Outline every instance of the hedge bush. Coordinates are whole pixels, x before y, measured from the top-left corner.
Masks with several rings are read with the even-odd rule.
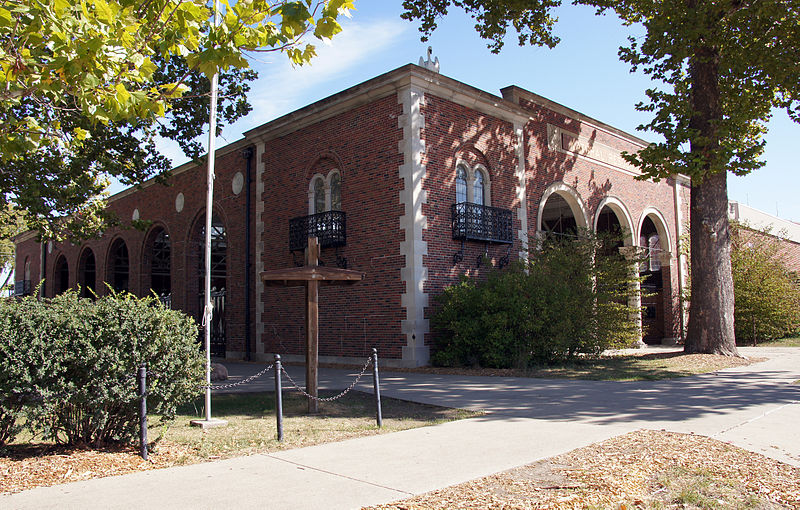
[[[788,270],[782,258],[780,238],[773,235],[770,230],[758,230],[732,221],[731,228],[731,261],[735,302],[735,334],[737,343],[754,345],[761,341],[780,338],[796,333],[800,328],[800,285],[796,275]]]
[[[0,304],[0,428],[0,444],[11,439],[15,429],[12,421],[22,412],[33,431],[59,443],[78,443],[101,444],[132,441],[136,436],[138,424],[137,368],[144,362],[153,374],[148,379],[148,410],[169,419],[174,415],[177,406],[191,400],[200,393],[203,359],[197,348],[197,328],[193,319],[179,312],[165,309],[155,297],[137,298],[129,294],[106,296],[94,301],[80,298],[72,291],[42,302],[32,298],[5,301]]]
[[[576,237],[557,236],[543,242],[542,249],[533,255],[527,265],[519,263],[503,270],[492,270],[484,282],[464,277],[460,283],[446,288],[438,299],[439,308],[432,321],[437,333],[436,351],[431,358],[434,364],[448,366],[478,366],[496,368],[523,368],[531,365],[556,363],[571,359],[580,354],[597,355],[606,349],[627,346],[636,341],[638,335],[637,310],[628,306],[628,297],[634,288],[630,262],[618,253],[616,238],[585,232]]]

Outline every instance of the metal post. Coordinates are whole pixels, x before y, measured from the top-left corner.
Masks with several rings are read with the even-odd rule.
[[[282,409],[282,394],[281,371],[281,356],[275,353],[275,361],[274,365],[275,375],[275,383],[276,413],[277,433],[278,441],[283,441],[283,432]]]
[[[380,429],[382,426],[382,413],[380,396],[379,379],[378,361],[377,348],[372,348],[373,375],[374,393],[375,397],[376,407],[376,417],[377,425]]]
[[[147,366],[145,362],[138,368],[138,382],[140,402],[140,455],[144,460],[148,460],[147,420],[147,405],[146,401],[147,391]]]
[[[215,154],[215,146],[217,115],[217,101],[218,73],[215,72],[211,80],[211,91],[209,125],[207,180],[206,214],[205,223],[205,268],[203,321],[205,328],[206,383],[205,398],[205,422],[211,422],[211,362],[210,347],[211,331],[213,320],[213,309],[211,299],[211,234],[213,211],[213,197]],[[218,26],[218,0],[214,0],[214,26]]]

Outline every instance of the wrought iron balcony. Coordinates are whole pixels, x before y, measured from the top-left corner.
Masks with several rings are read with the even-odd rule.
[[[303,250],[307,245],[308,237],[316,237],[321,248],[346,246],[346,214],[341,211],[327,211],[321,213],[290,219],[289,236],[290,251]]]
[[[26,296],[31,294],[31,280],[21,280],[15,282],[14,287],[14,296]]]
[[[463,202],[452,205],[452,235],[455,240],[475,240],[496,243],[509,244],[513,243],[512,222],[512,210],[486,206],[467,202]]]

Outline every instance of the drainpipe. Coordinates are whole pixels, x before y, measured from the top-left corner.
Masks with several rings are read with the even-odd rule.
[[[253,148],[249,147],[242,151],[242,155],[246,160],[246,177],[245,216],[245,327],[245,359],[250,362],[251,359],[251,271],[251,254],[250,250],[251,238],[251,208],[252,168]]]

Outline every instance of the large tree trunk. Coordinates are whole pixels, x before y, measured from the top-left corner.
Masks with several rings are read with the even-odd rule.
[[[685,353],[708,353],[738,356],[734,332],[734,296],[730,257],[730,237],[727,213],[727,199],[726,172],[707,176],[702,182],[691,189],[691,303],[687,337],[685,341]]]
[[[735,342],[734,323],[734,296],[730,257],[730,236],[727,212],[727,173],[718,160],[719,136],[717,129],[717,121],[722,119],[719,86],[719,56],[716,48],[702,46],[696,49],[689,67],[692,90],[691,100],[694,114],[690,125],[697,133],[691,141],[691,151],[702,164],[701,172],[693,172],[693,184],[691,190],[691,302],[689,323],[685,347],[686,353],[708,353],[738,356]]]

